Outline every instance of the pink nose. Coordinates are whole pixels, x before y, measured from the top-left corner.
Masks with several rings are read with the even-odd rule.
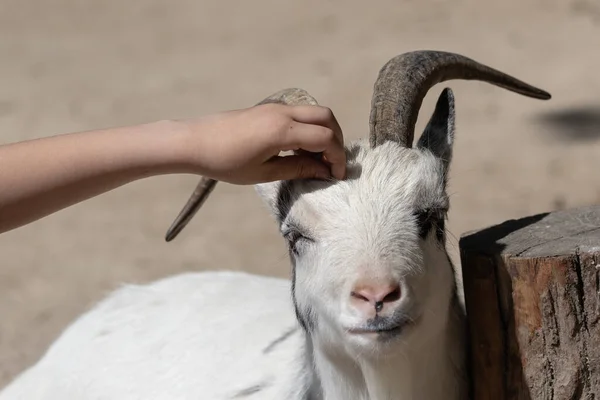
[[[354,307],[369,314],[383,311],[385,307],[389,308],[400,299],[401,292],[399,284],[397,282],[389,281],[384,281],[382,282],[377,282],[357,284],[351,292],[351,302]]]

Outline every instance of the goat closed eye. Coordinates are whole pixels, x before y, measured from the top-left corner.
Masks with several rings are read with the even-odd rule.
[[[287,241],[290,249],[297,257],[303,252],[305,247],[309,243],[314,241],[297,230],[290,230],[282,234]]]

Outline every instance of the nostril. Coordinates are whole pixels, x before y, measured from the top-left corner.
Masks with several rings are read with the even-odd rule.
[[[383,298],[382,302],[392,302],[397,301],[400,297],[400,287],[398,286],[397,285],[394,289]]]
[[[352,291],[351,294],[351,296],[355,298],[366,302],[370,302],[369,298],[366,296],[356,292]]]

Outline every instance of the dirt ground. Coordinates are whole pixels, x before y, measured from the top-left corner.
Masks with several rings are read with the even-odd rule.
[[[367,134],[372,85],[380,67],[392,56],[415,49],[435,49],[459,52],[539,86],[554,95],[550,102],[529,99],[483,83],[454,81],[441,84],[455,89],[458,128],[450,186],[452,203],[449,228],[453,235],[448,248],[458,264],[457,239],[463,232],[534,213],[600,202],[600,177],[597,157],[600,153],[600,5],[596,0],[414,1],[301,1],[138,0],[70,1],[0,0],[0,142],[4,143],[81,130],[191,116],[250,106],[270,93],[287,86],[302,86],[336,113],[348,141]],[[163,242],[164,233],[197,182],[197,177],[185,175],[148,179],[119,189],[0,236],[0,388],[37,358],[72,320],[122,282],[144,282],[184,271],[223,268],[284,276],[290,273],[286,253],[273,221],[251,188],[221,184],[187,229],[172,243]],[[418,127],[421,131],[442,85],[433,88],[424,103]]]

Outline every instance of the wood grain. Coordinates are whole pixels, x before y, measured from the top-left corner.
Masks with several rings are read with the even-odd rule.
[[[461,237],[460,247],[470,342],[470,359],[472,399],[553,399],[595,399],[600,397],[600,328],[598,324],[600,316],[600,207],[594,206],[537,215],[511,221],[479,231],[467,233]]]

